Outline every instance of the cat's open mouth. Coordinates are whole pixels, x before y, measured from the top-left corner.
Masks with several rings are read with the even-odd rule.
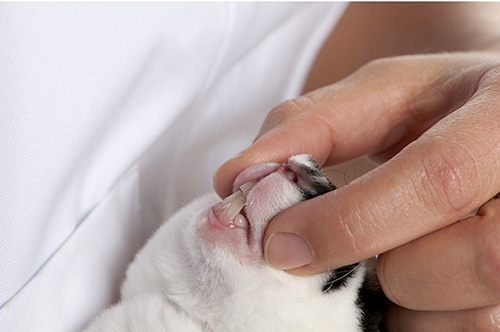
[[[287,180],[301,187],[301,182],[298,175],[288,161],[281,164],[267,164],[253,169],[249,169],[248,172],[243,172],[237,179],[233,187],[233,194],[224,199],[222,202],[214,206],[210,209],[209,214],[219,222],[224,227],[231,228],[238,227],[246,229],[251,227],[244,210],[246,199],[251,190],[264,178],[273,173],[277,173],[281,175]]]
[[[209,208],[207,212],[207,225],[201,235],[209,242],[225,246],[238,256],[250,254],[254,258],[261,257],[262,251],[262,237],[269,221],[278,213],[284,209],[304,199],[301,194],[312,189],[310,174],[304,171],[303,164],[297,160],[291,159],[281,164],[272,163],[252,167],[241,173],[237,178],[233,186],[233,194],[226,198],[221,202]]]

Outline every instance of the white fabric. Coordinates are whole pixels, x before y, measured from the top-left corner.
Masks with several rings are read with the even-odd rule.
[[[154,229],[177,208],[200,194],[211,190],[211,178],[217,166],[250,143],[268,111],[278,103],[299,93],[308,70],[322,42],[345,8],[345,4],[202,3],[192,4],[162,3],[55,3],[49,4],[1,3],[0,12],[0,306],[0,331],[75,331],[81,329],[87,320],[114,300],[127,263]]]

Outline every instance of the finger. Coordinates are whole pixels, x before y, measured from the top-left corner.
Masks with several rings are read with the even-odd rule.
[[[456,80],[438,80],[444,70],[450,67],[441,68],[443,56],[430,59],[426,58],[425,68],[429,70],[423,71],[419,57],[403,57],[398,60],[380,60],[367,65],[358,72],[336,84],[317,90],[297,99],[283,103],[269,113],[255,141],[249,149],[239,156],[230,160],[220,167],[214,177],[214,188],[221,197],[229,195],[235,178],[240,172],[249,167],[263,162],[281,162],[293,155],[303,153],[311,154],[319,163],[334,164],[355,158],[365,154],[377,153],[392,147],[388,152],[393,154],[404,145],[413,140],[436,121],[455,109],[468,99],[474,91],[482,72],[475,70],[473,75],[466,70],[457,70],[457,76],[464,77]],[[450,61],[452,69],[462,67],[470,68],[471,58]],[[455,85],[448,82],[467,80],[460,92],[456,92]],[[450,104],[449,94],[455,95]],[[476,65],[478,59],[473,59],[472,64]]]
[[[385,319],[385,325],[387,332],[415,332],[428,331],[451,332],[461,331],[490,332],[500,331],[500,306],[495,306],[469,310],[445,312],[447,311],[438,311],[434,312],[428,311],[415,311],[407,309],[391,304],[388,307]]]
[[[466,219],[381,255],[378,260],[378,276],[384,292],[392,302],[407,308],[417,310],[462,310],[500,304],[500,200],[496,199],[487,203],[478,211],[477,215]]]
[[[487,87],[481,86],[480,91],[461,108],[443,119],[415,141],[382,166],[352,182],[339,190],[296,205],[279,214],[268,226],[265,237],[266,259],[272,265],[295,274],[309,275],[322,272],[368,258],[396,247],[444,227],[462,218],[500,191],[500,175],[498,171],[500,158],[500,123],[490,119],[498,119],[500,108],[494,101],[500,93],[499,83]],[[299,243],[308,243],[312,251],[312,261],[293,264],[293,257],[287,257]],[[278,234],[283,232],[294,234],[305,240],[286,243],[290,251],[281,253],[285,244]],[[286,238],[292,241],[293,237],[287,235]],[[282,262],[273,259],[279,256]]]

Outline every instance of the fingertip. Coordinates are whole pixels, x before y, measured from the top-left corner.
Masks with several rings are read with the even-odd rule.
[[[213,184],[215,192],[222,198],[229,196],[232,192],[232,187],[235,180],[239,174],[249,167],[267,162],[274,162],[274,158],[272,157],[272,153],[262,153],[260,145],[254,143],[253,145],[234,156],[219,167],[215,172],[213,178]],[[269,150],[272,151],[272,145],[270,145]]]
[[[303,213],[308,214],[309,208],[306,200],[305,204],[300,203],[278,214],[269,224],[263,239],[264,257],[267,264],[276,269],[281,270],[294,275],[306,276],[326,272],[331,269],[339,266],[332,266],[332,258],[325,254],[328,250],[327,245],[321,245],[323,242],[323,232],[318,229],[313,223],[312,219],[304,217]]]
[[[265,258],[267,263],[276,269],[283,270],[293,270],[310,264],[313,260],[313,254],[309,244],[304,238],[294,233],[279,232],[270,235],[265,244]]]
[[[328,264],[324,264],[318,260],[312,248],[313,247],[308,240],[298,234],[285,232],[278,232],[270,235],[265,242],[264,249],[264,259],[268,265],[275,269],[283,271],[293,275],[302,276],[308,276],[326,272],[333,268],[328,268]]]
[[[219,167],[215,172],[213,178],[213,184],[215,192],[222,198],[226,197],[232,193],[232,186],[237,176],[246,169],[252,166],[267,163],[278,162],[282,162],[295,154],[305,153],[300,150],[295,150],[295,146],[291,140],[286,138],[289,136],[281,137],[276,137],[275,135],[266,133],[258,139],[247,149],[234,156]]]
[[[215,172],[213,178],[213,184],[215,192],[222,198],[224,198],[230,195],[232,191],[232,186],[237,176],[245,167],[241,160],[245,150],[235,156],[227,161],[218,168]]]

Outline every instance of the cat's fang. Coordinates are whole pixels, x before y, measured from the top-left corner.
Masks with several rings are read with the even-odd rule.
[[[239,228],[248,229],[249,225],[248,221],[245,216],[240,213],[243,208],[245,204],[245,199],[239,190],[228,197],[218,204],[212,207],[209,212],[209,216],[212,215],[214,219],[218,221],[222,226],[229,228]]]
[[[243,208],[245,204],[245,199],[240,191],[237,192],[228,197],[222,202],[223,206],[227,206],[226,215],[228,219],[232,221],[240,212]]]
[[[226,198],[221,202],[213,207],[212,210],[216,218],[223,226],[231,228],[237,227],[240,228],[248,229],[249,225],[248,221],[244,215],[240,214],[241,211],[244,207],[246,202],[244,193],[248,194],[248,193],[258,181],[253,181],[244,187],[243,190],[239,190]]]

